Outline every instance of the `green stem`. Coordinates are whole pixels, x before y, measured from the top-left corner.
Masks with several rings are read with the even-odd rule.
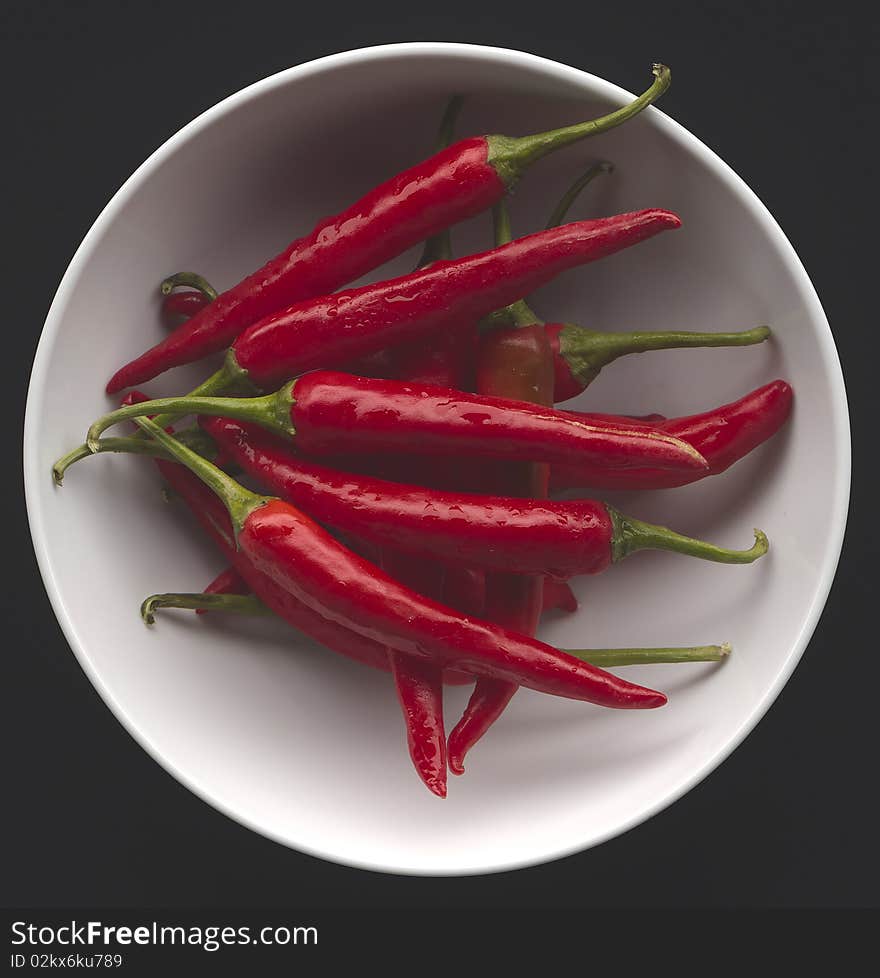
[[[55,462],[52,468],[53,481],[60,487],[68,467],[78,461],[97,453],[113,453],[140,454],[155,457],[170,458],[167,452],[155,442],[144,437],[125,437],[101,439],[98,443],[95,452],[91,451],[86,443],[81,445]],[[211,459],[216,455],[216,446],[208,434],[195,426],[184,431],[177,433],[176,437],[183,443],[204,457]]]
[[[619,333],[599,332],[568,324],[559,332],[559,350],[573,376],[585,387],[594,380],[602,368],[622,356],[656,350],[680,348],[732,347],[754,345],[765,341],[771,334],[769,327],[763,326],[740,332],[643,331]]]
[[[552,152],[591,136],[606,132],[622,124],[635,116],[657,99],[668,89],[671,81],[671,74],[668,67],[657,64],[652,68],[655,79],[650,88],[628,105],[597,119],[550,131],[518,138],[495,135],[487,137],[488,147],[487,162],[492,165],[505,185],[510,188],[528,166]]]
[[[184,271],[176,273],[164,279],[160,284],[160,291],[162,295],[168,295],[177,287],[191,287],[202,293],[210,301],[214,301],[218,294],[206,279],[197,273]]]
[[[182,464],[201,480],[221,499],[228,511],[237,537],[247,517],[256,509],[270,502],[274,498],[256,494],[242,486],[223,471],[183,444],[146,417],[137,417],[134,421],[166,450],[171,457]]]
[[[585,187],[600,174],[612,174],[615,165],[607,161],[601,161],[591,165],[584,173],[580,175],[568,189],[556,206],[546,224],[547,231],[562,224],[570,208]]]
[[[513,241],[509,210],[503,198],[494,205],[492,211],[494,242],[495,246],[498,247]]]
[[[639,550],[652,549],[669,551],[714,562],[732,564],[747,564],[753,562],[767,553],[770,545],[766,536],[760,529],[754,529],[755,543],[749,550],[731,550],[679,534],[672,530],[628,517],[607,506],[613,527],[612,548],[612,561],[617,562]]]
[[[415,268],[421,268],[441,260],[450,260],[452,257],[451,230],[447,228],[426,240],[422,254]],[[448,147],[452,141],[457,120],[464,102],[464,96],[452,96],[447,103],[438,132],[435,149],[438,152]]]
[[[588,663],[604,668],[650,664],[656,664],[722,661],[731,654],[731,645],[725,644],[693,647],[592,649],[562,649],[569,654]],[[149,596],[141,605],[141,616],[148,625],[154,624],[154,612],[161,608],[226,612],[246,616],[265,616],[272,613],[256,595],[188,593],[162,593]]]
[[[564,649],[568,654],[591,664],[605,668],[610,667],[651,664],[720,661],[728,657],[731,652],[731,645],[725,644],[694,647],[666,648],[600,649]]]
[[[247,371],[240,367],[235,357],[234,351],[230,349],[227,353],[223,365],[205,381],[187,395],[193,397],[212,396],[230,393],[234,391],[244,393],[259,393],[258,389],[249,381]],[[153,419],[159,426],[164,427],[175,420],[180,415],[166,414],[160,414]]]
[[[91,451],[99,451],[101,433],[111,426],[126,420],[135,420],[153,415],[157,426],[161,427],[165,421],[189,414],[198,414],[231,418],[260,425],[275,433],[285,437],[291,437],[295,434],[290,418],[293,384],[287,384],[278,391],[264,396],[248,398],[240,397],[207,397],[192,395],[156,399],[119,408],[94,422],[87,433],[86,444]]]
[[[140,614],[145,623],[149,625],[154,624],[154,612],[161,608],[170,608],[217,611],[247,616],[263,616],[271,613],[269,609],[254,595],[211,594],[197,593],[163,593],[151,595],[141,604]]]
[[[198,387],[190,393],[189,397],[208,396],[239,390],[243,392],[255,392],[256,388],[247,380],[247,372],[238,366],[234,353],[230,350],[222,367]],[[65,471],[69,466],[93,453],[101,451],[96,441],[91,444],[84,442],[53,464],[53,480],[60,485]],[[179,413],[172,414],[166,413],[154,416],[154,421],[161,427],[166,427],[180,417]],[[139,440],[143,439],[143,433],[139,432],[132,437]],[[131,417],[137,416],[138,405],[132,405],[136,412]],[[119,411],[125,411],[129,408],[120,408]],[[116,423],[115,418],[110,424]]]

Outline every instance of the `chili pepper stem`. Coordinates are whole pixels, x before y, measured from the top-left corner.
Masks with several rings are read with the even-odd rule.
[[[591,165],[569,188],[557,204],[550,216],[546,225],[547,230],[561,225],[570,208],[585,187],[601,174],[610,175],[614,170],[614,165],[607,161],[601,161]]]
[[[187,395],[193,397],[203,397],[228,394],[234,391],[258,395],[259,391],[248,379],[247,371],[239,366],[235,357],[234,351],[230,349],[227,353],[223,365],[205,381]],[[175,420],[175,416],[168,414],[157,414],[153,420],[162,427]]]
[[[247,380],[247,372],[237,365],[231,350],[223,366],[189,394],[189,397],[220,395],[234,390],[257,391]],[[57,485],[61,485],[66,468],[91,454],[104,450],[113,451],[123,450],[136,452],[138,449],[101,449],[96,440],[90,445],[88,440],[54,463],[52,469],[53,479]],[[155,414],[154,421],[161,427],[165,427],[186,412]],[[143,437],[140,432],[133,436],[135,440],[142,441]],[[138,405],[131,405],[117,410],[125,411]],[[113,420],[108,423],[107,427],[117,422]],[[191,273],[177,273],[182,275]],[[106,419],[102,418],[99,423]]]
[[[135,423],[161,445],[173,459],[181,463],[206,484],[221,500],[227,508],[237,536],[250,513],[271,501],[273,497],[259,495],[245,488],[216,466],[180,442],[146,417],[134,417]]]
[[[663,94],[669,87],[671,80],[670,68],[656,63],[652,68],[655,79],[650,88],[628,105],[596,119],[546,132],[522,137],[510,137],[495,135],[487,137],[489,148],[487,159],[507,187],[511,187],[527,167],[550,153],[588,137],[605,132],[622,124],[638,114]]]
[[[160,291],[163,296],[167,296],[177,287],[190,287],[195,289],[211,302],[217,298],[218,293],[205,278],[197,273],[182,271],[167,277],[160,283]]]
[[[642,331],[618,333],[599,332],[572,325],[566,325],[561,331],[559,337],[559,348],[573,376],[582,382],[589,383],[600,369],[621,357],[636,353],[667,349],[723,347],[734,347],[754,345],[764,342],[771,334],[770,327],[764,326],[738,332]]]
[[[148,455],[153,456],[165,456],[164,450],[156,444],[145,439],[125,438],[109,438],[101,441],[94,452],[122,452]],[[94,453],[86,444],[82,444],[56,461],[52,467],[53,482],[58,486],[62,486],[64,476],[68,467],[81,459],[89,457]]]
[[[564,649],[568,654],[594,665],[605,668],[649,664],[722,661],[730,655],[732,650],[729,642],[718,645],[687,647],[604,649]]]
[[[287,437],[293,436],[295,432],[290,422],[290,411],[293,384],[291,383],[270,394],[251,398],[221,398],[190,395],[157,399],[120,408],[98,419],[90,428],[87,435],[86,443],[91,452],[100,451],[100,435],[109,427],[125,420],[134,420],[161,412],[168,412],[156,415],[154,422],[160,422],[189,414],[203,414],[226,417],[257,424],[277,434]]]
[[[154,457],[169,458],[168,453],[154,441],[141,437],[130,436],[126,437],[100,439],[94,452],[84,443],[55,462],[52,468],[53,481],[60,487],[67,469],[72,464],[95,453],[112,453],[141,454]],[[177,438],[203,456],[209,458],[213,457],[215,450],[214,442],[201,429],[194,427],[185,431],[177,433]]]
[[[665,550],[719,563],[738,564],[751,563],[766,554],[769,548],[768,537],[759,529],[754,529],[755,544],[747,550],[731,550],[679,534],[667,528],[647,523],[624,515],[609,506],[607,508],[613,524],[612,551],[612,562],[618,562],[638,550],[649,549]]]
[[[215,594],[195,593],[160,593],[152,595],[145,599],[140,608],[141,617],[146,624],[153,625],[155,620],[155,611],[161,608],[172,608],[194,610],[218,611],[246,616],[264,616],[270,614],[269,609],[254,595]]]
[[[620,667],[649,664],[661,664],[722,661],[730,655],[732,650],[729,642],[718,645],[686,647],[596,649],[562,649],[571,656],[600,667]],[[255,595],[168,592],[151,595],[142,602],[140,614],[147,625],[154,624],[156,611],[163,608],[172,609],[217,611],[247,616],[265,616],[271,613],[265,604]]]

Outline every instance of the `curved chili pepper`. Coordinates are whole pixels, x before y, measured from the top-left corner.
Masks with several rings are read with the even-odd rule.
[[[576,459],[596,465],[632,467],[638,465],[704,470],[707,464],[691,445],[649,426],[602,421],[589,422],[571,412],[548,409],[525,402],[486,397],[428,385],[356,377],[332,371],[313,371],[287,384],[273,394],[255,398],[196,397],[164,398],[121,408],[94,423],[87,436],[88,447],[95,451],[102,431],[121,421],[161,412],[223,416],[257,424],[270,431],[293,440],[299,450],[313,455],[356,452],[379,452],[539,461],[561,464]]]
[[[477,675],[495,676],[547,693],[621,709],[655,708],[666,702],[663,694],[629,683],[586,664],[536,640],[458,613],[412,591],[345,547],[295,507],[276,498],[260,496],[239,485],[225,473],[185,447],[153,422],[141,417],[137,423],[217,494],[229,512],[237,545],[262,572],[311,610],[360,634],[407,653],[432,659],[446,666]]]
[[[388,672],[390,668],[387,649],[383,644],[350,630],[318,613],[297,599],[254,565],[246,553],[236,547],[232,523],[225,507],[218,497],[194,475],[181,465],[169,460],[159,459],[157,465],[164,479],[183,500],[201,525],[254,593],[267,607],[293,627],[327,648],[359,663]],[[174,606],[170,595],[161,595],[144,602],[142,613],[147,621],[156,608]],[[443,679],[450,684],[472,683],[473,677],[447,669]],[[198,607],[194,600],[186,606]]]
[[[670,85],[670,71],[665,66],[655,65],[653,86],[627,106],[593,121],[521,138],[493,135],[462,140],[380,185],[343,212],[319,223],[312,231],[239,283],[160,343],[115,373],[106,387],[109,394],[150,379],[172,367],[195,361],[227,347],[243,329],[281,308],[310,297],[330,293],[444,229],[489,208],[501,198],[528,166],[555,150],[622,124],[658,98]]]
[[[778,379],[751,392],[738,400],[700,414],[660,421],[654,428],[680,437],[695,447],[708,460],[709,468],[696,476],[652,468],[634,468],[626,471],[612,472],[600,466],[554,465],[551,470],[551,487],[555,492],[567,489],[652,490],[672,488],[688,484],[710,475],[718,475],[775,434],[790,417],[794,392],[786,381]]]
[[[549,341],[541,323],[522,322],[509,329],[496,329],[481,337],[476,370],[476,391],[481,394],[504,397],[551,407],[554,393],[553,357]],[[542,610],[544,579],[541,575],[521,575],[502,570],[486,574],[485,618],[534,637]],[[516,691],[517,685],[492,677],[479,677],[461,718],[448,737],[448,765],[455,774],[462,774],[464,757],[502,712]],[[549,479],[549,465],[533,463],[509,463],[502,466],[493,466],[490,470],[504,494],[527,499],[546,499]],[[494,209],[495,242],[497,246],[510,241],[512,237],[507,209],[502,201]]]

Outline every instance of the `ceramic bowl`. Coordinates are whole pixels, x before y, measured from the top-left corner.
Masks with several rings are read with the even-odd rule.
[[[646,207],[671,208],[684,226],[616,256],[565,275],[533,298],[543,316],[606,329],[660,328],[732,330],[768,323],[774,340],[747,350],[663,351],[614,364],[572,407],[612,412],[688,414],[731,400],[778,376],[793,383],[797,403],[788,428],[723,475],[680,490],[615,496],[614,502],[634,515],[730,546],[749,546],[755,525],[769,533],[771,553],[754,566],[720,566],[660,553],[639,554],[599,577],[576,580],[580,612],[546,620],[540,637],[561,647],[733,643],[733,654],[725,664],[645,666],[626,674],[669,693],[667,707],[642,713],[616,712],[521,690],[441,802],[421,786],[409,763],[400,713],[388,678],[308,643],[279,622],[164,613],[152,629],[140,622],[138,604],[151,591],[200,590],[222,566],[181,507],[163,503],[156,470],[143,458],[104,456],[79,463],[59,490],[50,479],[51,461],[81,440],[90,421],[111,407],[102,387],[115,368],[161,338],[156,283],[175,269],[198,269],[218,287],[229,287],[327,214],[341,210],[373,185],[428,154],[447,94],[469,94],[459,132],[527,133],[594,116],[629,101],[633,95],[591,74],[514,50],[422,42],[350,51],[283,71],[223,100],[169,139],[133,174],[98,217],[71,262],[49,312],[33,369],[25,428],[25,485],[34,544],[49,597],[72,649],[109,708],[151,756],[204,800],[252,829],[296,849],[352,866],[414,875],[484,873],[535,864],[585,849],[631,828],[674,801],[723,761],[768,709],[796,665],[821,614],[840,551],[849,491],[849,433],[844,387],[832,335],[810,280],[785,235],[751,189],[696,137],[654,107],[622,128],[544,160],[522,180],[511,203],[515,234],[538,229],[567,184],[589,160],[608,158],[618,169],[585,192],[570,216],[586,218]],[[202,365],[171,372],[147,387],[156,394],[187,391],[206,374]],[[458,252],[488,247],[491,229],[485,216],[456,229]],[[456,722],[468,693],[458,687],[447,694],[447,723]],[[373,274],[380,278],[412,268],[415,250]]]

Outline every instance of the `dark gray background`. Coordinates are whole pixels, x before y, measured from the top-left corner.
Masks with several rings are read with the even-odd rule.
[[[3,395],[9,463],[3,503],[12,573],[3,588],[5,681],[2,903],[7,906],[466,907],[816,907],[877,906],[875,687],[880,683],[873,617],[868,617],[878,542],[864,448],[876,446],[873,380],[878,328],[873,300],[875,236],[868,229],[869,210],[876,215],[875,157],[867,136],[876,112],[877,22],[866,22],[856,6],[838,2],[815,14],[802,4],[667,3],[502,5],[497,3],[310,5],[250,0],[247,4],[36,2],[3,3],[0,13],[4,182]],[[650,60],[669,62],[676,80],[661,107],[726,159],[768,205],[799,252],[826,308],[843,361],[852,412],[855,460],[851,521],[842,564],[822,621],[801,664],[767,717],[725,764],[682,800],[644,825],[594,850],[536,869],[472,879],[410,879],[345,869],[289,851],[238,826],[191,795],[144,753],[117,723],[81,672],[53,617],[36,570],[21,500],[18,436],[33,350],[54,291],[83,235],[108,199],[141,161],[187,121],[225,96],[279,69],[348,48],[405,40],[454,40],[520,48],[581,67],[638,92]]]

